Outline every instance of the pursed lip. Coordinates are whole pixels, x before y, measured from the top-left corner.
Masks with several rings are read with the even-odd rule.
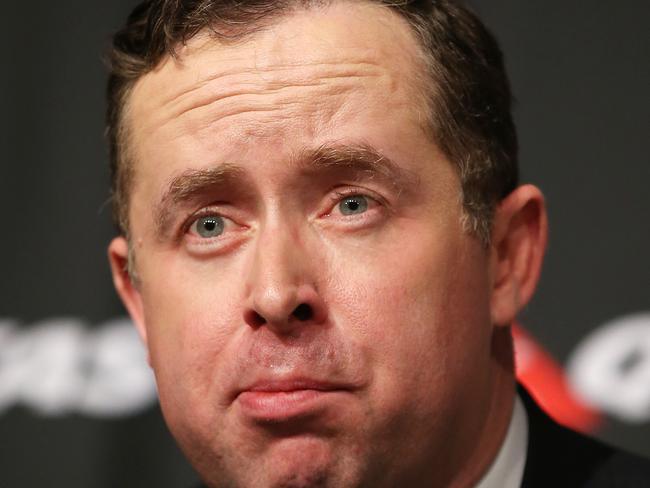
[[[300,378],[292,379],[278,379],[258,380],[242,390],[240,393],[245,391],[273,393],[274,392],[290,392],[300,390],[331,391],[336,390],[349,390],[350,386],[310,379]]]
[[[283,378],[281,379],[264,379],[255,381],[239,390],[234,400],[238,404],[245,416],[257,421],[276,422],[289,420],[293,418],[317,413],[326,407],[329,401],[334,400],[342,394],[353,392],[354,387],[348,384],[332,382],[306,378]]]

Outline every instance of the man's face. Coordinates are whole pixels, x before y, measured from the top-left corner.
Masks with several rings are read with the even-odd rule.
[[[130,100],[131,147],[136,163],[130,213],[132,241],[140,281],[131,310],[147,343],[166,420],[182,447],[205,479],[216,486],[379,486],[447,479],[483,424],[490,358],[490,284],[487,252],[462,227],[461,185],[452,165],[442,154],[426,130],[429,112],[421,95],[417,43],[405,23],[383,8],[355,3],[296,13],[239,44],[223,46],[203,35],[191,40],[176,62],[170,59],[138,82]]]

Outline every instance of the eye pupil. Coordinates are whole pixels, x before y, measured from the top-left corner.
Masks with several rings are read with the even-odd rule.
[[[224,222],[222,217],[216,216],[211,216],[198,219],[196,223],[196,232],[202,237],[207,238],[216,237],[222,234],[224,230]]]
[[[366,197],[362,196],[355,196],[344,199],[340,205],[340,210],[343,215],[350,215],[359,214],[365,212],[368,208],[368,202]]]

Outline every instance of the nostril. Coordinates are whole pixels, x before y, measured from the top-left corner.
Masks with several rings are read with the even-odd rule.
[[[313,316],[313,311],[311,306],[303,303],[298,306],[293,312],[292,315],[300,321],[305,321],[310,320]]]
[[[265,324],[266,323],[266,319],[254,310],[251,310],[246,313],[246,317],[245,318],[247,323],[252,326],[255,327],[259,327]]]

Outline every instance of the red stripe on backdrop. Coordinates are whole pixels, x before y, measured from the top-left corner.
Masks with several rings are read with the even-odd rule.
[[[581,402],[571,390],[565,376],[563,369],[547,351],[526,331],[519,324],[515,324],[512,329],[516,359],[516,371],[517,379],[530,393],[547,413],[559,423],[573,429],[586,433],[593,433],[602,425],[603,417],[601,413]]]

